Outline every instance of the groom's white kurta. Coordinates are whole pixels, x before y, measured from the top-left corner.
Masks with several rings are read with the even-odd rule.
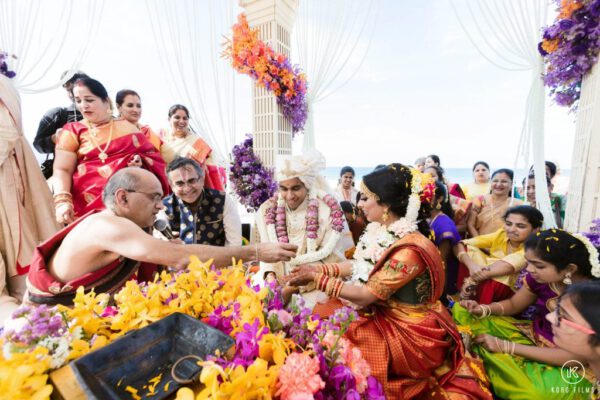
[[[304,201],[293,211],[286,206],[286,220],[289,242],[298,246],[297,255],[305,254],[307,250],[306,225],[306,216],[309,199],[308,194]],[[323,200],[318,199],[318,215],[319,227],[317,233],[317,250],[321,249],[335,232],[332,228],[330,214],[330,209]],[[345,251],[354,246],[351,235],[346,224],[344,224],[344,229],[332,252],[321,259],[313,262],[333,263],[345,260]],[[289,263],[280,262],[274,264],[260,263],[260,270],[255,274],[254,283],[262,284],[267,273],[272,271],[280,278],[290,273],[291,268]],[[258,236],[255,240],[264,243],[272,241],[268,234],[265,219],[265,211],[274,204],[267,200],[259,209],[255,216],[255,226]],[[314,289],[314,283],[302,289],[302,291],[308,307],[312,307],[319,301],[327,299],[325,293]]]

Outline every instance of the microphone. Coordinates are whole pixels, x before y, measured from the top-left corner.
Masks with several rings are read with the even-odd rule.
[[[153,225],[154,229],[158,230],[162,234],[168,239],[174,239],[175,237],[173,234],[171,229],[167,221],[163,219],[156,219]]]

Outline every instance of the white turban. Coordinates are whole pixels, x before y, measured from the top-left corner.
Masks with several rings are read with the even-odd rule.
[[[299,178],[303,182],[307,189],[311,189],[317,180],[316,189],[320,189],[328,191],[326,183],[320,172],[325,168],[326,164],[325,159],[322,154],[315,150],[311,150],[310,152],[302,155],[294,155],[282,156],[277,159],[276,165],[276,180],[279,182],[295,178]]]

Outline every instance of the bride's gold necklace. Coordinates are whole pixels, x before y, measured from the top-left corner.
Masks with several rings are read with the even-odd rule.
[[[112,138],[114,125],[114,121],[111,117],[109,124],[110,124],[110,129],[108,139],[104,148],[101,148],[97,140],[98,130],[98,126],[94,127],[89,122],[88,128],[90,132],[90,138],[94,145],[98,149],[99,153],[98,157],[102,163],[105,163],[108,156],[106,152],[110,145]]]

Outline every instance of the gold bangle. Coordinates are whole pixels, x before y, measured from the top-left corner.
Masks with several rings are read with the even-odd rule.
[[[258,243],[255,243],[255,256],[257,263],[259,260],[258,244]]]
[[[493,302],[492,304],[496,304],[500,307],[501,311],[502,312],[497,315],[503,315],[501,316],[505,315],[505,311],[504,307],[501,303],[497,302]]]

